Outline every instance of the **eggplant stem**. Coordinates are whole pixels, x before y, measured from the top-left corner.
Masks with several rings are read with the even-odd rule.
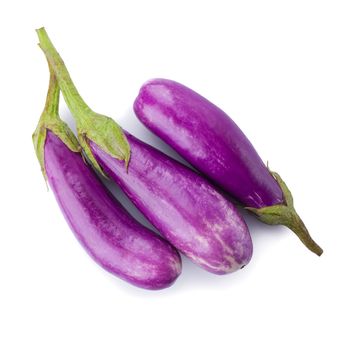
[[[49,84],[46,101],[45,104],[44,111],[43,116],[47,118],[51,117],[54,118],[59,118],[58,116],[59,100],[60,91],[59,86],[57,82],[57,80],[52,69],[49,64],[50,77]]]
[[[314,253],[319,256],[321,256],[323,252],[323,249],[313,240],[308,231],[305,225],[297,213],[294,210],[294,212],[291,219],[288,224],[285,225],[292,230],[298,237],[308,249]]]
[[[275,172],[271,172],[272,176],[275,178],[282,190],[284,198],[284,204],[282,204],[258,208],[247,207],[246,209],[254,213],[259,219],[261,221],[267,224],[274,225],[283,225],[291,229],[308,249],[320,257],[323,252],[322,248],[312,239],[305,225],[296,211],[294,207],[294,203],[292,195],[289,189],[279,175]]]
[[[93,112],[80,95],[74,84],[66,67],[61,57],[55,48],[48,35],[44,27],[36,30],[39,40],[39,46],[45,54],[51,68],[54,72],[58,81],[60,89],[64,93],[64,97],[69,108],[74,116],[78,119],[84,119]]]
[[[32,136],[32,139],[35,150],[41,169],[43,175],[46,183],[47,178],[46,174],[44,154],[45,154],[44,149],[48,130],[52,131],[68,148],[74,152],[80,152],[80,146],[74,134],[64,122],[60,118],[58,112],[60,91],[58,83],[54,73],[49,64],[50,78],[48,90],[44,109],[42,113],[36,128]]]
[[[124,161],[127,167],[130,156],[130,147],[125,135],[121,127],[109,117],[96,113],[88,106],[80,95],[72,80],[64,62],[52,43],[45,29],[40,27],[37,31],[40,47],[44,53],[57,78],[60,89],[76,123],[79,141],[85,140],[80,144],[84,150],[85,155],[92,164],[102,175],[106,176],[97,161],[90,148],[90,140],[96,144],[109,155],[116,159]]]

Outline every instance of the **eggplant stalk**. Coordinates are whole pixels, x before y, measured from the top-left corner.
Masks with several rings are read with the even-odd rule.
[[[98,171],[103,175],[105,175],[92,153],[90,147],[88,139],[100,145],[103,150],[112,157],[125,162],[126,168],[130,158],[130,147],[124,134],[120,126],[108,117],[94,112],[85,102],[77,90],[63,61],[59,54],[53,45],[44,27],[37,29],[37,33],[39,40],[39,45],[45,54],[48,61],[53,70],[56,74],[60,89],[71,112],[76,122],[79,142],[89,160]]]
[[[283,225],[292,230],[306,247],[312,252],[320,256],[323,252],[322,248],[312,239],[305,225],[295,210],[293,198],[291,193],[287,186],[278,173],[274,172],[270,173],[274,177],[281,188],[284,198],[284,204],[269,206],[261,208],[246,207],[246,209],[252,212],[263,222],[270,225]]]
[[[48,130],[52,131],[71,151],[80,153],[81,149],[77,139],[67,124],[60,119],[58,112],[60,89],[55,75],[49,63],[50,77],[49,87],[48,91],[45,106],[40,118],[37,126],[32,136],[32,138],[36,154],[40,164],[41,170],[46,181],[47,179],[46,171],[45,169],[44,150],[45,142]]]

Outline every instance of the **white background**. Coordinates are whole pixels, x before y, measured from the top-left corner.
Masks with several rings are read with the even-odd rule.
[[[0,267],[0,349],[188,349],[349,349],[349,258],[350,242],[349,217],[350,51],[350,16],[349,1],[296,0],[292,1],[64,1],[2,1],[0,7],[1,188]],[[64,59],[83,97],[97,111],[111,116],[132,133],[172,155],[175,155],[139,123],[132,111],[132,104],[143,81],[155,77],[166,77],[182,82],[213,101],[234,118],[272,169],[279,172],[292,190],[297,208],[315,239],[325,250],[321,259],[307,251],[291,232],[281,227],[269,227],[245,215],[254,241],[254,257],[244,270],[225,276],[216,276],[204,271],[183,258],[183,273],[170,289],[150,292],[135,288],[105,272],[86,255],[67,226],[51,192],[47,192],[31,143],[31,136],[43,108],[48,80],[46,61],[38,47],[34,29],[44,25]],[[115,188],[114,192],[140,221],[145,222]],[[67,108],[63,102],[60,110],[64,119],[73,124]]]

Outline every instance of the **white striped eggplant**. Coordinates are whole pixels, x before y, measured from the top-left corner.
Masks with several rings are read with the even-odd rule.
[[[108,191],[96,175],[90,166],[84,162],[77,139],[68,127],[58,116],[59,88],[55,77],[52,73],[46,105],[33,136],[33,141],[43,174],[47,180],[68,223],[78,240],[92,258],[106,270],[128,282],[136,286],[148,289],[160,289],[168,287],[174,282],[181,272],[181,260],[177,251],[165,240],[135,220]]]
[[[294,231],[307,248],[318,255],[322,255],[322,249],[314,242],[304,224],[295,210],[291,193],[281,178],[277,173],[269,171],[248,139],[231,118],[219,108],[197,93],[183,85],[167,79],[155,79],[147,82],[142,86],[134,104],[134,110],[140,121],[148,128],[173,148],[186,160],[210,179],[237,199],[262,221],[268,224],[282,224]]]
[[[118,159],[110,150],[113,146],[114,140],[109,133],[111,128],[121,130],[111,119],[94,112],[89,108],[78,93],[61,58],[52,44],[43,28],[38,31],[40,45],[56,75],[61,90],[77,124],[78,136],[88,158],[102,172],[113,179],[122,189],[135,205],[160,232],[170,242],[193,261],[208,271],[218,274],[224,274],[237,270],[248,263],[252,254],[252,243],[247,226],[233,205],[227,200],[205,179],[197,173],[129,134],[125,131],[119,138],[126,141],[118,150],[118,154],[122,154],[126,160]]]

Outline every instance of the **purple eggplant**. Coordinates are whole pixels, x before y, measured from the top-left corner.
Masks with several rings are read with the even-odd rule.
[[[110,193],[101,182],[89,165],[85,163],[81,155],[79,145],[74,135],[65,123],[59,119],[58,112],[59,89],[54,75],[51,74],[50,85],[46,105],[33,137],[34,146],[44,175],[47,180],[68,223],[78,240],[88,253],[98,264],[111,273],[136,286],[148,289],[160,289],[168,287],[174,282],[181,272],[181,260],[177,251],[165,240],[135,220]]]
[[[88,158],[94,164],[98,165],[98,170],[115,180],[121,188],[136,206],[159,231],[170,242],[193,261],[208,271],[218,274],[224,274],[237,270],[248,263],[252,254],[252,242],[247,226],[231,202],[226,199],[205,179],[197,173],[129,134],[124,132],[121,139],[127,147],[122,146],[119,153],[125,155],[124,159],[117,159],[114,155],[105,145],[110,145],[113,140],[107,133],[112,126],[111,119],[95,113],[86,104],[78,93],[62,60],[49,39],[44,29],[40,29],[38,33],[41,46],[56,75],[61,90],[77,124],[78,137],[83,140],[82,146]]]
[[[103,169],[120,187],[146,217],[164,236],[170,242],[193,261],[209,271],[218,274],[223,274],[237,270],[248,263],[252,254],[252,245],[249,233],[246,225],[232,204],[221,195],[209,182],[187,167],[125,132],[132,153],[127,171],[122,162],[114,159],[91,141],[92,152]]]
[[[322,250],[311,238],[304,224],[296,212],[294,208],[292,195],[285,184],[277,173],[269,171],[248,139],[231,118],[215,105],[197,93],[181,84],[170,80],[162,79],[155,79],[147,82],[142,86],[134,104],[134,111],[141,122],[148,128],[173,148],[186,160],[210,179],[237,199],[262,221],[268,224],[282,224],[294,231],[307,248],[318,255],[322,255]]]

